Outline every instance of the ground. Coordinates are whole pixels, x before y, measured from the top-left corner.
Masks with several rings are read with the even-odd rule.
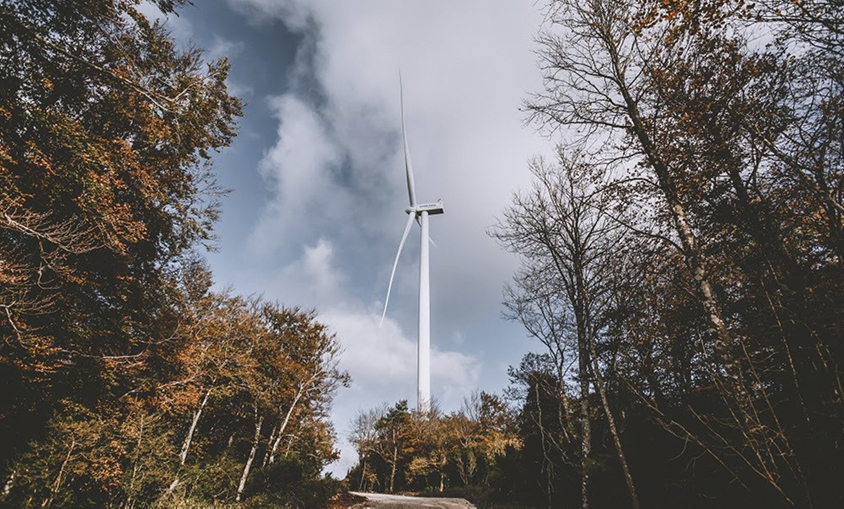
[[[464,499],[450,498],[430,498],[354,492],[340,494],[333,499],[331,509],[352,508],[365,508],[418,509],[427,508],[434,509],[465,509],[476,507]]]

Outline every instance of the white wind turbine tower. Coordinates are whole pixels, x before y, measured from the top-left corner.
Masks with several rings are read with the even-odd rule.
[[[413,174],[408,147],[403,108],[403,93],[400,82],[401,117],[409,206],[405,210],[408,215],[408,219],[403,233],[392,269],[383,313],[381,319],[382,324],[385,317],[391,289],[397,265],[404,244],[414,220],[421,226],[421,241],[419,271],[418,331],[417,386],[417,411],[426,412],[430,409],[431,398],[430,385],[430,296],[429,273],[429,215],[443,214],[444,210],[441,199],[434,203],[418,204],[416,199]]]

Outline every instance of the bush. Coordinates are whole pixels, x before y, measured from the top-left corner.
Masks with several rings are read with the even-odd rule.
[[[344,482],[336,479],[330,475],[320,478],[317,472],[313,472],[313,466],[293,455],[256,472],[253,481],[249,483],[246,493],[246,507],[262,508],[275,507],[284,507],[304,509],[321,509],[327,507],[331,498],[338,493],[346,489]]]

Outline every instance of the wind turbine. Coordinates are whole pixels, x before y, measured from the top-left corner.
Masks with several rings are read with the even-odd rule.
[[[429,273],[429,216],[444,213],[442,201],[419,204],[416,199],[413,174],[410,157],[406,132],[403,105],[403,92],[400,79],[401,118],[409,205],[405,210],[408,215],[408,219],[401,239],[391,273],[381,323],[383,323],[397,266],[401,252],[414,220],[421,226],[421,241],[419,271],[417,382],[417,411],[424,412],[430,410],[431,397],[430,388],[430,296]]]

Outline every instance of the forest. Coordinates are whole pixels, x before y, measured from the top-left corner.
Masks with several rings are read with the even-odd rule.
[[[220,193],[209,165],[214,153],[231,142],[243,105],[227,91],[228,64],[224,59],[205,63],[200,49],[179,50],[161,24],[148,22],[131,0],[99,1],[4,1],[0,10],[0,286],[0,385],[0,503],[5,507],[192,507],[245,500],[258,507],[287,502],[308,505],[334,484],[321,481],[321,471],[336,455],[328,413],[335,390],[349,381],[337,367],[339,342],[313,312],[212,289],[214,277],[199,252],[212,241],[212,225],[218,214]],[[162,12],[170,12],[182,2],[156,1]],[[299,492],[275,489],[284,483],[295,484]]]
[[[841,0],[547,0],[535,45],[544,87],[524,98],[523,109],[531,128],[559,142],[554,156],[529,160],[532,185],[519,191],[487,233],[522,262],[504,293],[504,316],[523,325],[535,348],[508,372],[511,384],[500,394],[474,393],[455,411],[414,412],[405,400],[358,411],[348,433],[359,459],[342,481],[322,472],[338,455],[330,414],[332,399],[352,381],[340,367],[341,343],[316,312],[219,289],[201,251],[212,246],[224,190],[214,180],[213,158],[236,137],[243,103],[228,90],[229,61],[177,45],[165,27],[144,17],[135,0],[1,0],[0,10],[0,507],[324,507],[338,491],[377,491],[465,497],[480,507],[844,507],[844,409],[841,365],[844,361],[844,26]],[[152,0],[163,13],[176,13],[185,0]]]

